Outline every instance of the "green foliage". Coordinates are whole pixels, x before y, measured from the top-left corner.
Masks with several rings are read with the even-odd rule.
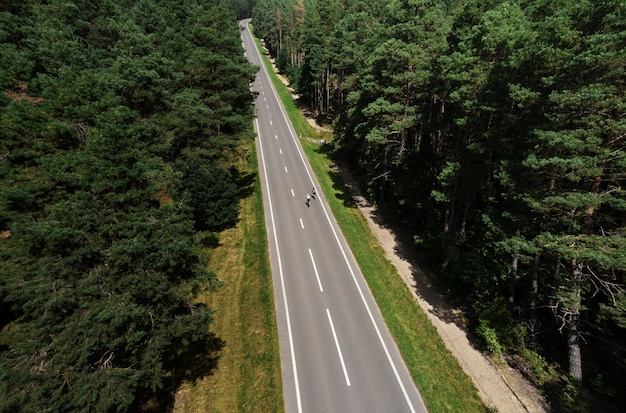
[[[478,316],[478,325],[476,329],[477,335],[484,343],[489,352],[495,354],[499,354],[504,352],[518,349],[523,347],[525,330],[523,326],[519,322],[515,320],[507,309],[503,297],[499,297],[487,304],[479,303],[475,305]]]
[[[614,322],[620,329],[626,329],[626,292],[621,291],[615,295],[613,302],[605,303],[600,303],[599,314],[599,322]]]
[[[232,142],[250,138],[251,96],[248,84],[256,70],[245,61],[233,12],[224,1],[194,2],[87,2],[75,0],[0,5],[0,281],[0,301],[3,314],[0,333],[0,411],[137,411],[143,402],[164,408],[170,404],[178,383],[208,374],[222,345],[208,330],[214,314],[198,302],[198,294],[220,283],[200,255],[198,227],[217,230],[235,224],[238,212],[238,188],[230,173]],[[192,370],[183,362],[198,358],[202,355]],[[191,160],[206,159],[202,165]]]
[[[250,18],[252,9],[256,1],[248,0],[231,0],[229,1],[231,8],[235,11],[237,20],[240,20],[246,18]]]
[[[562,411],[568,413],[583,413],[589,411],[589,406],[587,400],[587,394],[579,381],[567,376],[562,377],[564,382],[563,391],[561,394],[559,401],[559,406]]]
[[[554,365],[547,362],[544,357],[531,349],[525,348],[523,353],[524,359],[530,367],[533,374],[534,381],[540,386],[545,386],[559,380],[560,378],[558,370]]]
[[[610,397],[616,397],[616,392],[615,388],[606,384],[603,378],[602,374],[599,374],[590,381],[590,385],[593,391],[597,394],[604,395]]]
[[[182,190],[189,199],[188,203],[194,216],[196,229],[203,231],[208,230],[215,231],[222,230],[235,225],[239,211],[238,187],[233,180],[230,172],[212,163],[208,160],[194,159],[186,162],[186,169],[181,185]]]
[[[498,336],[494,328],[490,326],[488,321],[481,319],[477,328],[476,329],[476,333],[483,342],[487,351],[492,354],[498,355],[502,353],[504,349],[498,340]]]
[[[618,344],[624,333],[622,292],[626,275],[625,255],[626,201],[622,188],[626,182],[626,128],[624,82],[626,10],[623,2],[482,1],[440,2],[389,0],[374,4],[353,0],[342,3],[343,9],[335,2],[261,1],[257,1],[253,13],[256,28],[284,72],[297,65],[297,88],[314,113],[335,124],[334,154],[349,160],[375,203],[399,216],[434,261],[445,284],[471,301],[489,297],[499,302],[504,315],[508,310],[511,324],[497,325],[486,315],[477,322],[484,337],[504,349],[520,349],[521,325],[541,325],[545,327],[529,336],[535,349],[543,342],[560,341],[566,349],[565,331],[574,332],[567,349],[604,352]],[[591,330],[603,337],[594,348],[581,345],[578,336]],[[537,309],[554,308],[553,314]],[[600,323],[603,331],[588,323]]]

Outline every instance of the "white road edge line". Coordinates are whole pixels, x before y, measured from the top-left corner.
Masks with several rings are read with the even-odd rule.
[[[363,302],[373,326],[386,355],[388,361],[394,373],[397,382],[400,387],[406,402],[412,413],[416,413],[415,409],[397,369],[386,344],[383,338],[379,328],[375,320],[354,272],[350,264],[346,254],[333,225],[324,203],[320,203],[329,224],[354,282]],[[286,122],[292,138],[294,142],[302,163],[311,183],[315,184],[301,150],[291,123],[288,118],[283,108],[282,102],[277,98],[281,112]],[[273,83],[270,78],[270,88],[273,90],[274,96],[279,97]],[[321,191],[317,192],[321,200]]]
[[[287,296],[285,290],[285,285],[284,276],[277,235],[273,211],[269,184],[264,156],[262,146],[262,142],[260,138],[260,131],[258,123],[258,119],[255,119],[257,130],[260,153],[261,159],[263,166],[264,179],[266,184],[268,200],[268,204],[270,209],[270,213],[273,236],[277,255],[281,288],[283,296],[283,304],[285,309],[285,313],[290,350],[293,369],[294,382],[297,404],[299,413],[302,413],[302,405],[300,393],[296,361],[294,345]]]
[[[299,384],[297,367],[294,342],[293,337],[287,297],[285,287],[285,282],[280,253],[274,216],[271,199],[271,194],[264,154],[262,144],[260,137],[260,130],[258,122],[258,118],[255,117],[255,123],[257,131],[260,154],[263,167],[263,173],[267,191],[268,203],[270,210],[270,214],[274,243],[276,249],[278,264],[281,288],[286,321],[290,355],[293,368],[293,375],[297,408],[298,413],[303,413],[301,395]],[[252,48],[260,60],[260,54],[255,44]],[[252,41],[249,29],[246,33],[249,40]],[[266,73],[264,65],[263,68]]]
[[[323,292],[322,284],[319,275],[311,249],[308,249],[309,253],[314,270],[318,283],[320,290],[320,292]]]

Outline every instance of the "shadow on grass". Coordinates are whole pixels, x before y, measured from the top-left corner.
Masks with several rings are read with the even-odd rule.
[[[164,361],[164,369],[167,373],[163,380],[163,387],[155,392],[142,395],[139,409],[140,413],[164,413],[173,411],[176,393],[183,383],[196,381],[211,375],[216,368],[220,353],[226,344],[223,340],[211,333],[207,339],[194,342],[174,350],[172,355]]]
[[[346,188],[346,184],[342,181],[341,176],[339,172],[332,171],[328,173],[333,183],[334,196],[341,201],[344,207],[353,209],[357,208],[357,204],[350,194],[349,188]]]
[[[257,173],[255,172],[248,173],[242,172],[238,169],[232,166],[229,170],[238,188],[238,195],[241,200],[247,198],[253,194],[255,190],[254,185],[257,178]]]
[[[337,165],[337,160],[333,153],[332,146],[327,144],[323,144],[314,149],[314,151],[327,157],[334,162],[328,172],[328,175],[332,182],[333,194],[325,194],[328,196],[333,196],[340,200],[344,207],[352,209],[357,208],[358,204],[352,194],[355,189],[356,182],[346,181],[342,176],[341,170]]]

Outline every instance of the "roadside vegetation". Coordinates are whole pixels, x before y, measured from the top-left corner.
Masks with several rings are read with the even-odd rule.
[[[626,393],[619,392],[626,369],[626,226],[626,87],[626,24],[626,3],[620,0],[592,1],[502,0],[433,1],[387,0],[374,3],[363,0],[256,0],[251,14],[256,30],[281,73],[285,73],[302,102],[317,120],[333,125],[334,133],[328,152],[348,162],[347,166],[372,204],[402,226],[448,300],[462,307],[474,340],[487,353],[536,366],[535,384],[540,384],[552,407],[564,412],[624,410]]]
[[[360,211],[350,199],[348,192],[337,175],[333,161],[316,141],[330,139],[329,133],[318,133],[309,123],[294,101],[290,92],[273,70],[268,56],[261,53],[272,80],[298,136],[302,136],[301,142],[324,193],[369,285],[390,330],[395,339],[430,412],[485,412],[490,410],[480,401],[476,388],[441,340],[435,328],[428,319],[391,263],[386,259],[385,254]],[[257,40],[257,46],[263,51],[263,47]]]
[[[199,300],[214,311],[215,319],[210,330],[225,343],[215,369],[211,375],[194,382],[186,383],[178,390],[175,413],[204,411],[217,413],[244,412],[280,412],[284,409],[279,348],[274,306],[272,276],[270,267],[261,188],[257,171],[257,160],[253,143],[248,143],[240,148],[241,156],[238,169],[241,173],[238,179],[240,186],[245,192],[241,194],[241,208],[239,222],[235,227],[225,230],[210,241],[212,247],[204,249],[211,270],[219,274],[221,286],[217,291],[202,295]]]
[[[247,358],[272,358],[272,342],[263,336],[263,347],[216,335],[209,326],[229,313],[215,312],[201,301],[232,275],[210,271],[215,262],[207,262],[216,234],[237,225],[241,199],[253,184],[238,168],[240,146],[252,145],[253,99],[248,86],[256,71],[243,55],[234,11],[222,0],[153,1],[32,0],[0,2],[0,412],[168,412],[174,404],[174,394],[182,383],[193,383],[211,375],[224,352],[241,345]],[[246,277],[268,276],[265,268],[253,269]],[[241,383],[254,390],[255,380],[240,376]],[[280,405],[280,396],[261,394]],[[240,404],[231,411],[250,410]],[[276,410],[271,403],[265,411]],[[233,331],[243,327],[233,323]]]

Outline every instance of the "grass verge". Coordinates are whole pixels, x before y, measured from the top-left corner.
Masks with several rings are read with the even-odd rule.
[[[430,413],[445,412],[482,413],[490,411],[482,402],[472,381],[464,372],[454,357],[446,348],[437,331],[420,307],[393,265],[386,258],[384,252],[360,211],[354,204],[345,201],[350,198],[347,191],[334,171],[333,162],[320,150],[320,146],[305,140],[301,140],[302,145],[338,222],[378,304],[388,327],[395,340],[428,408]],[[305,136],[312,139],[327,139],[327,136],[319,136],[305,118],[294,102],[289,91],[273,71],[269,69],[272,80],[298,136]],[[261,54],[267,69],[272,67],[267,55]],[[261,46],[257,41],[257,47],[262,50]]]
[[[201,300],[215,312],[215,322],[210,328],[219,338],[225,341],[225,346],[219,356],[217,368],[212,375],[192,383],[185,383],[177,393],[174,412],[256,412],[260,413],[284,411],[282,390],[281,367],[274,307],[274,301],[261,189],[257,173],[257,160],[253,141],[244,148],[248,156],[242,157],[238,169],[241,174],[239,180],[246,183],[247,196],[241,200],[240,220],[237,226],[219,233],[219,246],[205,251],[210,257],[211,269],[216,272],[223,285],[219,290],[204,295]]]

